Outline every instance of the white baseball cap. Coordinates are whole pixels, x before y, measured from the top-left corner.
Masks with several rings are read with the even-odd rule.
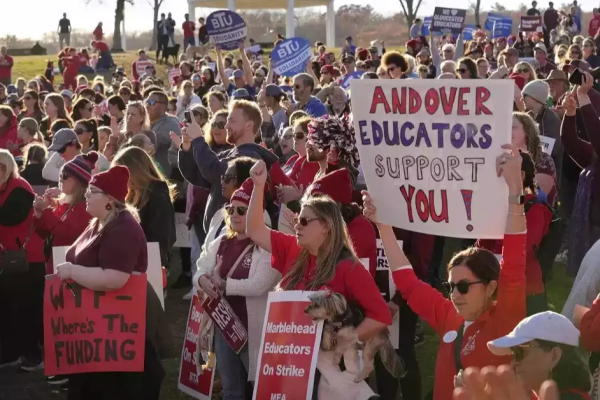
[[[494,355],[502,356],[511,354],[511,347],[515,347],[529,342],[535,340],[541,340],[578,347],[579,343],[580,332],[568,318],[560,314],[550,311],[538,313],[524,319],[518,324],[512,332],[505,336],[487,343],[489,349]]]

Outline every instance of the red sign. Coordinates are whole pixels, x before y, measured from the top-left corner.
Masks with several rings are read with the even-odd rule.
[[[172,86],[173,85],[176,83],[174,81],[175,77],[180,76],[181,76],[181,72],[179,68],[173,68],[168,71],[168,79]]]
[[[269,292],[266,315],[264,324],[254,389],[253,400],[263,400],[280,399],[291,400],[312,400],[313,384],[322,332],[323,322],[313,323],[312,319],[303,312],[310,302],[308,297],[312,292],[294,291]]]
[[[202,306],[206,311],[215,324],[215,327],[221,331],[225,339],[236,354],[240,352],[246,344],[248,335],[247,331],[227,301],[221,296],[213,299],[209,297],[205,300]]]
[[[542,24],[541,17],[539,16],[522,16],[521,19],[520,30],[524,32],[532,32],[541,31]]]
[[[183,346],[178,383],[179,390],[199,400],[210,400],[212,392],[213,378],[214,370],[210,369],[202,370],[201,366],[198,366],[198,354],[197,349],[198,337],[201,327],[203,310],[199,298],[194,293],[191,303]]]
[[[98,292],[87,289],[73,282],[68,284],[60,280],[57,275],[47,275],[45,284],[44,305],[44,340],[45,376],[93,372],[139,372],[144,370],[144,359],[146,328],[146,301],[147,279],[144,275],[131,275],[126,285],[119,290],[108,292]]]

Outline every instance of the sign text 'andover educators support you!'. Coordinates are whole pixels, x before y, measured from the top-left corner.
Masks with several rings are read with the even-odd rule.
[[[504,151],[501,146],[511,142],[511,119],[514,84],[511,80],[353,80],[351,85],[353,96],[353,113],[357,144],[363,169],[369,190],[378,210],[378,217],[382,222],[411,231],[450,237],[475,238],[502,238],[505,227],[508,191],[503,177],[497,177],[495,160]]]

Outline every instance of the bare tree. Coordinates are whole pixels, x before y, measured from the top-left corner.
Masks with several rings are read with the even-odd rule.
[[[113,37],[113,41],[112,52],[123,52],[122,40],[121,27],[123,22],[124,16],[125,3],[133,4],[133,0],[116,0],[115,20]]]
[[[415,6],[415,0],[399,0],[400,4],[401,4],[406,21],[409,28],[411,27],[415,19],[421,4],[422,0],[417,0]]]
[[[469,11],[471,11],[474,13],[476,25],[481,25],[480,20],[480,18],[481,0],[474,0],[476,1],[471,1],[469,4]]]
[[[492,11],[499,13],[504,14],[508,13],[508,9],[505,6],[498,2],[496,2],[492,7]]]
[[[157,46],[157,25],[160,7],[161,7],[164,1],[165,0],[147,0],[148,4],[152,7],[154,12],[153,15],[153,19],[152,42],[151,40],[150,50],[155,50]]]

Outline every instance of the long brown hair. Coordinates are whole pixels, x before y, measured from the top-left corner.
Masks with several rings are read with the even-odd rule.
[[[306,290],[317,290],[331,281],[334,277],[337,264],[342,261],[347,259],[358,261],[349,237],[348,231],[337,203],[327,196],[307,198],[303,203],[302,207],[308,207],[314,212],[317,218],[329,228],[327,235],[319,249],[316,262],[317,266],[316,272],[307,284]],[[309,253],[307,249],[302,249],[290,271],[282,280],[279,286],[283,289],[294,289],[305,278],[309,259]]]
[[[7,121],[5,125],[4,126],[0,126],[0,135],[7,131],[13,122],[12,120],[14,119],[15,115],[13,111],[10,106],[4,105],[0,105],[0,113],[4,115],[7,119]]]
[[[168,185],[171,201],[173,202],[176,196],[175,185],[170,184],[162,173],[156,166],[152,159],[143,149],[136,147],[128,147],[119,151],[111,163],[114,165],[122,165],[128,168],[130,173],[129,186],[129,190],[126,199],[126,203],[133,205],[136,209],[141,209],[147,204],[150,194],[150,183],[160,181],[164,182]]]
[[[62,119],[67,120],[73,127],[73,122],[67,113],[63,97],[59,94],[55,93],[50,93],[45,97],[44,101],[48,100],[52,102],[57,109],[57,119]]]
[[[521,112],[513,112],[513,116],[521,123],[525,132],[525,142],[527,149],[527,151],[530,155],[535,165],[536,165],[541,161],[542,153],[542,145],[541,140],[539,136],[539,131],[537,123],[535,121],[529,114]]]

